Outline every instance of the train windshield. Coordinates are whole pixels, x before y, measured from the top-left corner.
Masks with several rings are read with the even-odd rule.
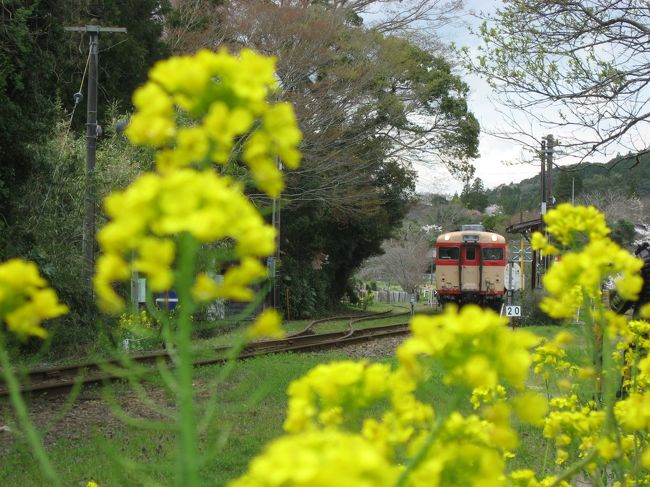
[[[490,261],[503,260],[504,258],[503,248],[490,247],[482,248],[482,260],[486,261]]]
[[[469,247],[465,247],[465,259],[468,260],[472,261],[476,259],[476,247],[470,246]]]
[[[459,260],[459,247],[439,247],[438,252],[438,258],[444,260]]]

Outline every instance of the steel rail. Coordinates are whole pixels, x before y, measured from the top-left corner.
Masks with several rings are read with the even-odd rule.
[[[312,351],[333,348],[355,343],[393,336],[409,334],[408,323],[393,324],[355,330],[350,323],[350,330],[317,334],[295,335],[283,339],[253,342],[246,345],[236,359],[245,359],[273,353]],[[114,359],[55,367],[41,367],[28,370],[26,376],[30,379],[22,387],[23,392],[51,391],[69,389],[78,384],[88,385],[123,379],[123,375],[105,371],[109,368],[121,366],[123,360]],[[129,356],[127,359],[142,365],[153,364],[163,361],[173,366],[173,361],[169,352],[165,351]],[[211,356],[200,358],[193,362],[195,366],[224,363],[231,359],[228,355],[232,351],[231,347],[217,347],[210,350]],[[9,392],[0,384],[0,396],[6,396]],[[138,373],[153,373],[157,370],[152,367]],[[366,316],[351,321],[366,321],[373,318]]]

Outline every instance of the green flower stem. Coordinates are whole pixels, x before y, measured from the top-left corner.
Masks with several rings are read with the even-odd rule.
[[[550,452],[551,443],[549,439],[546,439],[546,444],[545,448],[544,455],[542,470],[542,475],[546,475],[548,462],[548,459]]]
[[[198,242],[190,235],[184,233],[179,237],[178,248],[178,267],[176,277],[176,283],[178,298],[176,344],[178,351],[178,366],[177,370],[178,386],[179,427],[180,431],[178,459],[178,485],[185,487],[194,487],[199,485],[199,462],[197,420],[193,394],[193,374],[191,333],[192,329],[191,315],[194,310],[194,304],[191,292],[195,273],[196,257],[199,246]]]
[[[617,426],[614,410],[616,402],[616,394],[621,373],[613,357],[615,348],[612,340],[607,335],[606,323],[603,323],[603,345],[602,349],[603,359],[603,406],[605,414],[605,422],[603,426],[603,434],[607,436],[610,432],[615,434],[618,448],[622,452],[622,442],[620,434],[620,430]],[[618,479],[622,480],[624,476],[623,468],[620,457],[613,466],[617,474]]]
[[[419,465],[426,457],[427,454],[437,437],[439,432],[450,414],[443,416],[438,416],[429,434],[423,444],[413,457],[407,462],[406,467],[398,479],[395,487],[402,487],[407,481],[409,476]],[[462,397],[461,393],[457,391],[451,403],[450,411],[457,411]]]
[[[4,337],[0,331],[0,364],[5,381],[10,394],[10,399],[17,416],[20,425],[26,434],[28,442],[33,452],[41,467],[42,472],[49,481],[49,485],[56,486],[61,486],[60,481],[47,455],[43,446],[41,437],[29,418],[27,407],[21,395],[19,382],[12,368],[5,346]]]
[[[593,461],[597,454],[596,450],[592,450],[589,454],[579,461],[575,463],[559,476],[549,487],[554,487],[559,486],[561,482],[571,478],[591,462]]]
[[[210,390],[216,390],[218,386],[228,378],[235,368],[239,354],[244,350],[245,346],[249,343],[249,339],[245,336],[242,336],[229,352],[227,357],[227,361],[224,366],[220,368],[220,371],[216,379],[211,382]],[[199,431],[203,432],[208,428],[217,410],[218,402],[217,394],[212,394],[206,405],[204,414],[199,423]]]
[[[443,418],[439,417],[436,421],[424,443],[412,459],[407,463],[406,467],[398,479],[395,487],[402,487],[407,481],[409,476],[419,465],[425,458],[430,448],[434,442],[443,424]]]

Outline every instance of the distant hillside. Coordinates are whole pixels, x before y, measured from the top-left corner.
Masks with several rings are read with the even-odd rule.
[[[641,197],[650,197],[650,154],[644,154],[640,156],[634,155],[623,156],[615,158],[606,163],[583,163],[576,165],[553,169],[553,194],[559,202],[570,201],[572,184],[574,184],[576,200],[584,193],[591,193],[613,191],[626,195],[635,195]],[[539,175],[522,181],[505,185],[501,185],[494,189],[488,190],[489,204],[497,204],[501,206],[506,214],[512,214],[516,212],[539,208],[541,188]]]

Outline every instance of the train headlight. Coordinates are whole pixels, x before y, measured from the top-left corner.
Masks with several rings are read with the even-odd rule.
[[[496,243],[497,239],[497,235],[493,234],[491,238],[493,242],[494,240]]]
[[[447,234],[445,235],[444,236],[444,240],[446,241],[450,240],[450,236]]]

